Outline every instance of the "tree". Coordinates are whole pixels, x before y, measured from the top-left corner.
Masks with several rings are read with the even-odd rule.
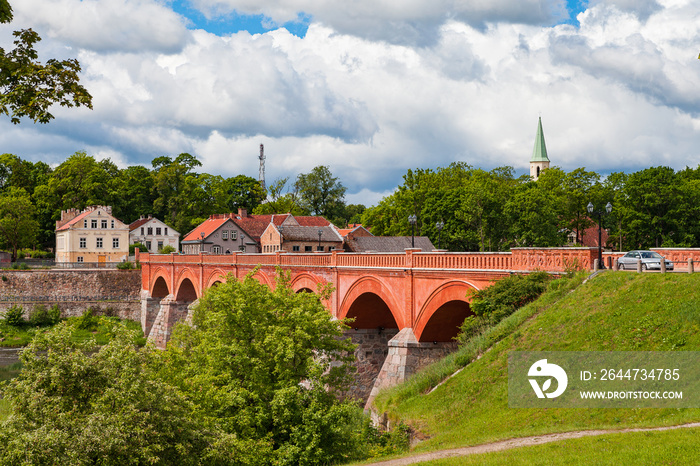
[[[38,334],[20,356],[24,370],[3,390],[3,398],[11,406],[12,414],[0,427],[0,463],[9,465],[30,464],[54,464],[58,461],[72,465],[175,464],[193,465],[204,464],[235,464],[235,449],[227,463],[212,460],[226,457],[220,450],[228,438],[205,424],[192,405],[171,385],[156,376],[154,360],[158,355],[154,348],[136,349],[133,344],[134,335],[121,326],[114,327],[114,340],[100,348],[94,341],[76,343],[71,337],[71,328],[64,323],[51,331]]]
[[[198,187],[197,175],[194,171],[195,167],[200,167],[201,163],[193,156],[184,152],[173,160],[168,157],[158,157],[151,162],[154,168],[154,214],[180,232],[190,231],[192,218],[209,215],[192,208],[192,203],[196,201],[193,191]]]
[[[12,250],[12,260],[16,261],[18,249],[32,246],[38,231],[39,226],[34,217],[35,210],[29,195],[22,188],[11,187],[0,195],[0,245],[8,247]]]
[[[259,464],[331,464],[352,453],[358,442],[356,418],[357,407],[349,402],[340,402],[334,397],[346,382],[347,364],[352,357],[353,344],[342,338],[343,325],[333,319],[320,301],[330,297],[330,290],[321,291],[321,297],[311,293],[295,293],[290,287],[288,278],[280,274],[274,291],[254,279],[251,273],[242,282],[229,275],[226,282],[208,290],[195,309],[191,326],[181,324],[175,329],[171,342],[163,353],[163,378],[171,380],[224,432],[256,445],[260,452]]]
[[[254,209],[252,213],[259,214],[279,214],[290,213],[294,215],[309,215],[309,211],[304,208],[300,205],[300,199],[297,190],[293,189],[284,194],[282,194],[289,179],[288,177],[285,177],[277,179],[268,186],[268,202],[261,204]]]
[[[81,70],[79,62],[74,59],[62,60],[50,59],[43,65],[38,59],[38,54],[34,47],[41,39],[37,33],[30,29],[13,32],[15,48],[8,52],[0,47],[0,113],[10,116],[12,122],[17,125],[22,117],[30,117],[34,122],[47,123],[55,117],[48,110],[54,104],[68,107],[81,106],[92,108],[92,97],[84,87],[79,84],[78,74]],[[0,0],[0,23],[9,23],[12,19],[12,10],[7,0]]]
[[[299,194],[301,206],[313,214],[325,217],[327,219],[333,219],[341,216],[345,205],[344,197],[346,189],[338,179],[339,178],[333,176],[330,170],[327,166],[317,166],[309,174],[300,174],[297,178],[294,187]]]
[[[239,175],[232,178],[228,178],[223,182],[222,187],[225,200],[224,204],[227,211],[234,212],[239,208],[244,208],[251,213],[266,199],[266,194],[259,181],[251,177],[244,175]]]

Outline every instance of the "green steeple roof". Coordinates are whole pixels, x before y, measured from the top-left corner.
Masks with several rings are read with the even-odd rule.
[[[541,117],[539,117],[537,132],[534,147],[532,156],[530,162],[549,162],[545,142],[541,121]]]

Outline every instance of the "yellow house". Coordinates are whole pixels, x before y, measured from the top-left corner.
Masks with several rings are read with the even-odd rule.
[[[61,212],[61,220],[56,222],[56,262],[68,263],[90,263],[101,264],[127,261],[129,252],[129,226],[125,224],[111,215],[111,206],[92,206],[79,213],[76,208]]]

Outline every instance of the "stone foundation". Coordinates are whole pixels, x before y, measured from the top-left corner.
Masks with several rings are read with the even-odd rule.
[[[358,345],[355,351],[355,364],[356,369],[353,384],[346,392],[346,396],[360,400],[364,404],[368,398],[377,377],[383,365],[389,349],[388,342],[397,335],[399,329],[383,329],[380,334],[378,329],[354,329],[344,332],[344,336],[351,338],[351,342]]]
[[[141,282],[141,270],[122,270],[106,269],[104,270],[0,270],[0,310],[1,314],[14,305],[21,306],[24,310],[26,319],[37,304],[52,307],[55,303],[61,309],[61,317],[81,316],[88,308],[93,308],[97,314],[104,314],[137,321],[141,320],[141,304],[140,300]]]
[[[159,311],[154,320],[148,336],[148,340],[153,342],[157,348],[164,350],[172,334],[173,328],[178,321],[185,321],[191,309],[190,308],[195,305],[196,301],[192,302],[176,301],[172,295],[169,295],[160,301]]]
[[[457,342],[440,342],[436,344],[431,342],[418,342],[411,328],[405,328],[388,342],[388,354],[372,388],[364,408],[368,410],[380,389],[394,386],[406,380],[422,368],[456,350]]]

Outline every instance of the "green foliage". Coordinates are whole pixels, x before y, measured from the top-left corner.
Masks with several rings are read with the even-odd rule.
[[[140,253],[147,253],[148,251],[147,247],[142,243],[138,242],[134,243],[129,245],[129,255],[134,255],[136,250],[134,249],[139,248]]]
[[[337,177],[333,176],[330,170],[327,166],[316,166],[309,174],[300,174],[297,178],[294,185],[295,189],[299,194],[301,207],[316,215],[322,216],[328,219],[334,219],[342,216],[345,209],[345,203],[344,198],[347,188],[344,187]]]
[[[45,305],[39,304],[34,307],[29,316],[29,324],[33,326],[52,326],[57,324],[60,319],[60,308],[55,304],[50,308],[47,309]]]
[[[0,427],[0,462],[7,465],[32,464],[54,464],[59,457],[62,463],[78,465],[169,464],[195,465],[212,463],[212,457],[226,458],[221,448],[238,440],[219,436],[203,422],[191,405],[173,386],[155,376],[154,348],[135,349],[132,335],[121,326],[114,327],[114,340],[99,349],[94,342],[72,342],[70,328],[62,324],[52,331],[38,335],[20,356],[24,370],[3,389],[3,397],[11,406],[12,414]],[[229,458],[217,464],[234,464],[238,458],[232,453]]]
[[[61,60],[50,59],[43,65],[38,59],[38,54],[34,45],[42,39],[31,28],[14,32],[14,48],[7,52],[0,47],[0,113],[9,116],[13,124],[19,124],[21,117],[30,117],[34,122],[47,123],[54,118],[48,109],[54,104],[68,107],[81,106],[92,108],[92,97],[84,87],[79,84],[79,73],[81,69],[78,61],[74,59]],[[12,18],[12,11],[7,0],[1,0],[0,5],[0,23],[10,22]]]
[[[10,326],[17,327],[21,326],[25,324],[24,315],[24,311],[22,307],[17,305],[13,305],[8,309],[6,310],[4,318],[6,324]]]
[[[75,323],[75,327],[80,330],[85,330],[92,331],[96,330],[99,323],[99,318],[95,314],[94,308],[90,307],[79,317]]]
[[[120,270],[130,270],[134,269],[134,264],[130,261],[123,261],[125,262],[121,262],[116,265],[116,268]]]
[[[29,195],[24,189],[11,186],[4,192],[0,193],[0,247],[8,247],[12,252],[12,260],[16,260],[18,250],[23,247],[32,246],[38,231],[38,224],[34,218],[35,210]]]
[[[478,316],[485,316],[499,321],[504,317],[509,315],[517,309],[534,300],[546,289],[547,283],[552,277],[546,272],[536,272],[531,274],[517,275],[511,275],[499,280],[490,286],[475,292],[472,296],[471,309]]]
[[[247,442],[260,452],[255,464],[326,464],[339,461],[353,455],[361,445],[361,427],[357,415],[358,408],[351,402],[339,402],[335,396],[345,385],[353,347],[349,340],[342,338],[343,325],[333,320],[316,295],[292,292],[287,277],[281,275],[274,290],[258,282],[250,275],[240,282],[230,275],[225,283],[211,289],[201,298],[193,316],[193,326],[179,325],[174,331],[172,341],[162,355],[162,376],[177,385],[203,414],[229,435]]]
[[[159,254],[168,254],[177,252],[175,248],[174,247],[170,245],[167,245],[158,251]]]

